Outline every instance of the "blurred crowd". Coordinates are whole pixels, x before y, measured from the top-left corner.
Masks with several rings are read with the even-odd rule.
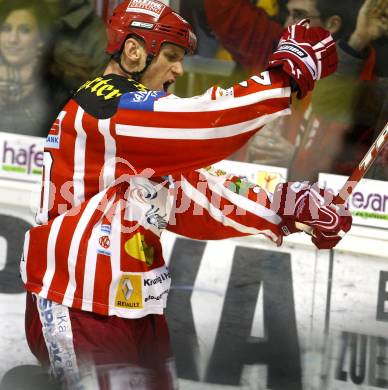
[[[289,168],[289,180],[317,180],[319,172],[325,172],[349,175],[365,153],[388,119],[388,0],[382,0],[188,0],[184,0],[184,13],[199,32],[199,55],[223,59],[232,58],[236,64],[235,72],[237,80],[264,70],[269,56],[276,46],[284,27],[308,17],[311,26],[321,26],[329,30],[337,42],[339,65],[336,73],[330,77],[319,81],[311,94],[301,101],[293,99],[293,112],[291,116],[282,118],[266,126],[253,138],[249,144],[230,158],[238,160]],[[388,149],[385,149],[368,176],[384,180],[388,179]],[[226,86],[229,80],[213,77],[212,82]]]
[[[314,92],[301,101],[293,99],[293,114],[264,127],[242,150],[229,158],[241,161],[288,167],[290,180],[316,180],[320,171],[346,175],[350,174],[388,119],[388,0],[180,0],[180,11],[194,26],[199,42],[196,58],[205,64],[197,74],[191,72],[176,85],[175,93],[183,97],[188,92],[187,85],[191,82],[190,92],[201,93],[212,84],[228,86],[264,69],[269,56],[276,46],[283,28],[308,17],[312,26],[323,26],[331,32],[338,44],[339,65],[335,74],[318,82]],[[109,59],[104,52],[106,41],[104,20],[97,15],[95,0],[0,0],[0,131],[40,136],[45,136],[54,118],[74,90],[86,80],[100,73]],[[388,149],[386,148],[369,174],[372,178],[388,180]],[[226,61],[233,63],[233,72],[226,77],[213,70]],[[214,62],[207,73],[209,58]]]
[[[109,59],[104,51],[106,43],[105,24],[96,14],[93,2],[86,0],[0,0],[0,112],[1,118],[0,131],[45,137],[53,121],[63,105],[74,90],[87,79],[101,72]]]

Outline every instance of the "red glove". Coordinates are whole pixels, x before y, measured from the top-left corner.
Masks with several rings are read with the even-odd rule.
[[[334,196],[331,192],[304,183],[294,182],[279,184],[276,188],[272,204],[272,208],[283,218],[282,230],[284,235],[302,231],[294,224],[297,222],[310,227],[308,234],[312,234],[312,242],[316,245],[318,249],[330,249],[336,246],[346,232],[350,230],[352,222],[352,218],[350,213],[345,206],[337,206],[330,204]]]
[[[313,89],[315,81],[331,74],[336,70],[338,61],[335,43],[329,32],[320,27],[313,27],[309,28],[308,20],[306,18],[295,25],[289,26],[284,32],[280,40],[276,51],[270,56],[268,69],[281,66],[286,73],[298,84],[299,89],[298,98],[303,98],[307,93]]]

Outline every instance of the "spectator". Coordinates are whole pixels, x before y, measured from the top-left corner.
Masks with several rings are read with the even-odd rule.
[[[64,88],[67,92],[65,100],[69,98],[70,92],[75,90],[87,79],[94,78],[103,71],[109,59],[104,50],[107,42],[105,25],[101,18],[96,15],[94,6],[90,0],[47,0],[56,16],[56,37],[53,52],[53,57],[50,69],[53,75],[56,79]]]
[[[370,44],[386,34],[388,25],[384,14],[388,8],[388,0],[382,0],[376,1],[366,0],[360,9],[354,7],[357,12],[356,23],[351,23],[342,39],[338,41],[339,65],[336,73],[322,83],[318,83],[313,95],[310,109],[304,117],[301,123],[299,134],[298,146],[291,165],[291,176],[293,180],[302,177],[317,178],[319,172],[329,172],[347,175],[351,173],[368,149],[373,140],[373,129],[382,106],[382,97],[376,98],[379,102],[369,109],[364,109],[368,89],[374,97],[381,82],[372,81],[375,51]],[[379,57],[384,51],[383,47],[379,47]],[[317,164],[315,168],[311,166]]]
[[[15,0],[0,3],[0,99],[1,131],[40,136],[46,135],[53,118],[50,113],[49,98],[49,91],[44,82],[46,53],[49,46],[51,35],[51,19],[47,8],[39,0]]]
[[[359,100],[365,104],[360,104],[366,117],[365,124],[373,130],[373,139],[375,139],[388,121],[388,46],[387,31],[385,34],[373,44],[376,49],[376,61],[375,78],[369,82],[364,95]],[[387,144],[366,176],[369,178],[380,180],[388,180],[388,146]]]
[[[381,32],[374,36],[369,33],[364,24],[356,23],[357,15],[361,2],[347,1],[339,2],[332,0],[291,0],[287,3],[288,15],[285,25],[292,23],[301,18],[309,17],[312,26],[316,25],[325,26],[339,42],[339,69],[335,75],[318,84],[313,96],[313,101],[310,105],[311,96],[293,107],[293,117],[282,119],[263,129],[253,140],[249,152],[245,152],[245,159],[256,162],[290,167],[290,177],[295,180],[301,177],[315,180],[320,171],[333,171],[345,174],[349,173],[370,140],[366,137],[349,158],[351,162],[345,167],[337,163],[338,158],[345,151],[344,139],[354,138],[356,143],[360,143],[358,132],[354,131],[355,111],[354,107],[361,92],[362,84],[359,78],[370,79],[372,74],[374,52],[370,47],[371,42],[381,36]],[[280,25],[270,20],[264,11],[254,7],[246,0],[233,1],[229,0],[205,0],[209,22],[221,41],[232,53],[236,60],[240,60],[243,66],[251,70],[260,69],[271,51],[271,47],[279,37]],[[383,10],[387,8],[387,0],[381,0],[374,2],[367,0],[360,11],[360,18],[369,18],[369,26],[380,25],[380,18],[384,19]],[[364,47],[357,47],[362,35]],[[216,20],[224,19],[225,23],[216,25]]]
[[[263,9],[256,7],[247,0],[205,0],[205,9],[208,21],[210,26],[223,46],[231,53],[235,61],[254,73],[257,70],[263,70],[266,64],[270,54],[274,51],[283,29],[281,25],[271,20]]]
[[[253,73],[263,70],[271,53],[275,49],[283,29],[279,23],[270,19],[266,11],[253,5],[249,0],[204,0],[206,12],[209,24],[224,47],[230,51],[237,62]],[[354,6],[354,2],[348,1],[339,2],[334,0],[290,0],[287,4],[287,18],[284,25],[289,25],[305,18],[310,18],[310,26],[323,26],[337,39],[351,31],[352,19],[354,26],[355,19],[354,10],[359,8]]]
[[[214,58],[219,48],[219,44],[214,34],[209,26],[207,22],[206,15],[204,7],[204,0],[186,0],[181,4],[180,11],[185,18],[193,27],[197,37],[198,37],[198,46],[196,52],[196,54],[206,57]]]

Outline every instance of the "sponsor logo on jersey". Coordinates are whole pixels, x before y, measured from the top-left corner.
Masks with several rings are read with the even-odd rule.
[[[55,136],[59,135],[60,131],[61,122],[59,116],[54,122],[49,132],[50,135]]]
[[[149,287],[153,285],[160,284],[161,284],[165,281],[171,279],[171,277],[169,271],[167,271],[152,279],[150,278],[144,279],[143,283],[144,287]]]
[[[107,233],[110,234],[111,232],[111,225],[107,224],[102,224],[100,228],[101,232]]]
[[[113,79],[105,79],[102,77],[98,77],[93,80],[85,82],[78,90],[77,93],[83,90],[88,90],[92,93],[99,97],[103,97],[105,101],[118,97],[123,96],[119,89],[115,88],[115,86],[109,84]]]
[[[146,218],[147,223],[156,227],[157,229],[161,230],[166,229],[168,223],[167,220],[167,214],[161,215],[160,212],[160,208],[155,206],[156,205],[151,205],[150,209],[147,211],[145,216]]]
[[[135,87],[137,91],[140,91],[145,92],[149,91],[147,87],[146,88],[143,84],[139,83],[133,81],[135,80],[129,79],[127,80],[131,82],[132,84],[133,82],[134,89]]]
[[[148,245],[145,240],[144,235],[139,232],[135,234],[135,235],[125,242],[124,247],[125,252],[130,256],[135,259],[144,262],[149,266],[153,265],[154,259],[154,248]]]
[[[151,16],[157,19],[157,21],[165,8],[165,5],[161,4],[161,3],[150,0],[132,0],[129,4],[126,11],[129,12],[134,12],[146,14]]]
[[[140,89],[140,85],[133,85],[140,90],[133,92],[129,92],[123,95],[120,100],[119,104],[119,108],[132,109],[130,110],[154,111],[154,104],[157,99],[161,97],[167,95],[163,92],[159,91],[144,91]]]
[[[214,92],[214,98],[217,99],[221,98],[232,97],[234,96],[234,92],[232,88],[226,89],[221,88],[217,88]]]
[[[45,144],[45,148],[59,149],[60,147],[60,140],[62,125],[63,120],[67,114],[66,111],[61,111],[56,119],[53,124],[46,139]]]
[[[142,289],[142,275],[127,274],[123,274],[119,283],[117,290],[116,297],[115,306],[120,308],[135,309],[139,309],[143,308]]]
[[[110,246],[110,240],[109,236],[105,235],[106,236],[101,236],[99,239],[99,243],[104,249],[108,249]]]
[[[111,225],[107,224],[103,224],[100,226],[100,230],[103,234],[99,237],[98,242],[100,246],[97,250],[97,253],[103,255],[107,256],[111,256],[111,251],[109,250],[111,243],[109,235],[110,235],[111,231]]]
[[[164,291],[160,294],[156,296],[150,295],[143,300],[146,302],[147,302],[151,300],[159,300],[163,298],[164,296],[165,295],[169,293],[169,289],[168,289]]]

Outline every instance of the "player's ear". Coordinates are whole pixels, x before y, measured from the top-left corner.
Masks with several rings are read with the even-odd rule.
[[[341,28],[342,26],[342,18],[338,15],[333,15],[329,17],[324,21],[324,28],[326,28],[330,33],[332,35],[336,34]]]
[[[126,40],[123,50],[123,55],[125,56],[128,61],[134,64],[139,62],[143,55],[144,48],[143,47],[137,39],[131,37]]]

